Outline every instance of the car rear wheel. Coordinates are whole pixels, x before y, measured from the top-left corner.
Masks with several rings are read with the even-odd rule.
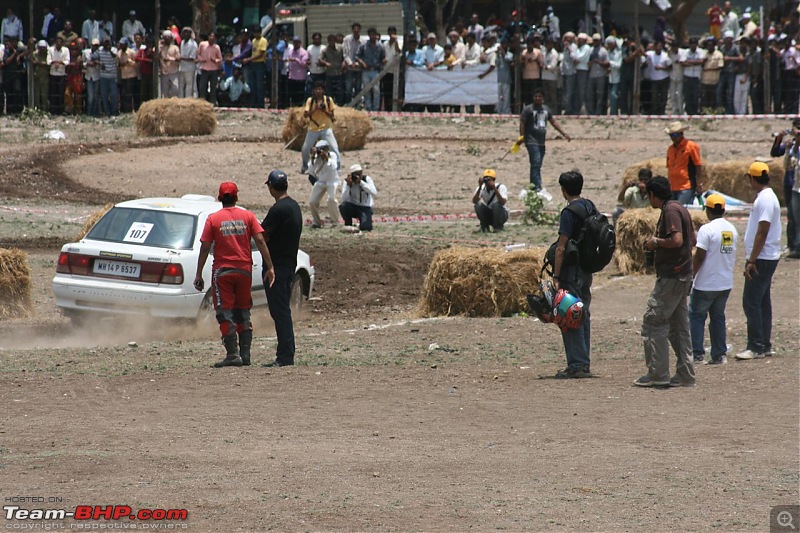
[[[65,310],[63,315],[70,319],[71,327],[76,328],[86,328],[91,322],[91,318],[89,313],[79,311],[75,310]]]
[[[217,324],[216,313],[213,303],[213,298],[210,290],[206,295],[202,302],[195,322],[198,327],[209,327]]]
[[[305,281],[303,275],[296,275],[292,284],[290,296],[290,307],[293,316],[298,316],[302,313],[305,296],[304,285]]]

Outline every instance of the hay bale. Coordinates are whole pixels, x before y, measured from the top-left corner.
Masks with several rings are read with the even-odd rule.
[[[539,288],[540,274],[546,249],[541,247],[509,252],[498,249],[452,247],[435,253],[423,285],[420,311],[423,316],[462,315],[477,317],[509,316],[514,313],[528,310],[526,296]]]
[[[89,218],[85,223],[80,232],[77,236],[75,240],[77,242],[84,238],[91,228],[112,208],[114,204],[109,203],[99,210],[92,214]]]
[[[754,202],[755,194],[744,176],[753,160],[749,159],[712,163],[706,162],[704,169],[704,175],[703,184],[706,189],[712,189],[747,202]],[[662,158],[651,159],[634,164],[625,169],[619,191],[624,191],[627,185],[637,180],[639,169],[643,167],[652,169],[654,175],[660,175],[667,176],[666,161],[666,155]],[[783,180],[784,172],[781,160],[773,160],[768,163],[770,170],[770,185],[778,197],[781,205],[785,205],[783,190]]]
[[[153,99],[144,103],[136,113],[135,124],[137,136],[154,136],[210,135],[215,130],[217,123],[213,105],[204,100],[188,98]]]
[[[753,161],[751,158],[743,160],[735,160],[712,164],[708,165],[705,174],[704,184],[707,189],[713,189],[733,197],[752,203],[755,199],[755,193],[750,186],[749,180],[744,177]],[[773,160],[768,163],[770,170],[770,185],[780,201],[781,205],[785,205],[783,186],[784,169],[781,160]]]
[[[645,268],[645,252],[643,244],[646,240],[654,235],[661,210],[649,208],[627,210],[617,219],[616,230],[616,248],[614,258],[619,269],[622,274],[632,274],[653,273],[654,269]],[[695,232],[708,221],[704,212],[696,211],[690,211]]]
[[[0,319],[17,318],[30,318],[33,314],[33,306],[31,294],[31,274],[27,259],[27,253],[17,249],[0,249]]]
[[[333,126],[333,131],[339,147],[340,151],[345,151],[364,148],[366,139],[372,128],[371,119],[367,113],[347,107],[337,107],[335,111],[336,120]],[[309,120],[303,116],[304,110],[301,106],[289,110],[281,136],[284,143],[292,141],[288,148],[300,152],[308,128]]]

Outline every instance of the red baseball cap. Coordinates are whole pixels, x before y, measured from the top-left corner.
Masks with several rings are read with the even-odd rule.
[[[233,182],[223,182],[219,188],[219,194],[218,199],[220,199],[224,196],[231,196],[235,197],[238,193],[238,189],[237,185]]]

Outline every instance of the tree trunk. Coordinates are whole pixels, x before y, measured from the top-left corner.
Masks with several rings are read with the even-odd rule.
[[[191,0],[191,4],[193,17],[193,28],[198,33],[208,33],[212,31],[216,28],[216,0]]]
[[[686,28],[686,22],[692,14],[693,11],[702,0],[683,0],[664,13],[667,21],[672,28],[678,41],[685,44],[688,40],[688,34]],[[649,5],[661,12],[653,2]]]
[[[437,36],[437,40],[442,47],[446,42],[446,22],[444,19],[444,10],[449,0],[436,0],[435,24],[436,24],[435,32]],[[459,0],[453,0],[450,12],[455,13],[458,7]]]

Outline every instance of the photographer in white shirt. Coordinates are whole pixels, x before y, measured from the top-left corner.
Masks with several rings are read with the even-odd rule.
[[[479,185],[472,198],[476,213],[480,221],[481,232],[488,232],[490,227],[496,232],[502,231],[505,223],[508,219],[508,210],[506,206],[507,200],[507,189],[505,185],[501,184],[496,184],[496,172],[492,169],[485,169],[479,181]]]
[[[352,226],[352,219],[357,218],[359,222],[359,230],[364,231],[372,231],[372,208],[374,200],[378,193],[372,177],[363,174],[363,170],[360,164],[355,164],[350,167],[343,189],[339,211],[344,221],[344,226]]]
[[[309,177],[313,185],[309,201],[309,205],[313,219],[312,228],[322,228],[322,223],[319,213],[319,209],[322,198],[327,194],[327,207],[332,226],[337,226],[339,219],[338,204],[336,198],[336,191],[339,184],[338,159],[336,152],[331,151],[330,146],[326,140],[319,140],[311,150],[311,166],[309,170]]]

